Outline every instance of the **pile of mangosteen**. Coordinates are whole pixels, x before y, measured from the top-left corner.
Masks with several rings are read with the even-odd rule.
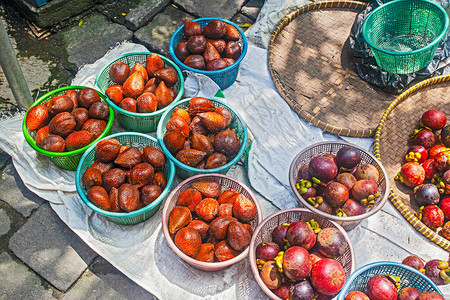
[[[378,169],[372,164],[362,162],[360,150],[350,145],[348,145],[339,149],[336,155],[329,153],[315,156],[305,165],[301,167],[298,176],[299,179],[296,187],[300,195],[312,206],[326,213],[344,217],[361,215],[369,208],[374,206],[377,200],[382,195],[379,186],[379,181],[380,175]]]
[[[407,151],[405,157],[405,161],[395,179],[409,187],[414,189],[414,199],[420,208],[416,216],[430,229],[435,230],[447,239],[450,239],[450,131],[450,125],[447,125],[447,118],[445,114],[438,110],[427,110],[421,117],[418,129],[415,129],[410,140],[411,145]]]

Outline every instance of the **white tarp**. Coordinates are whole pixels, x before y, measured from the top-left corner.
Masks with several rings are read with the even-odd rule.
[[[84,205],[76,192],[74,181],[75,172],[64,171],[52,165],[45,157],[39,155],[26,143],[21,130],[22,114],[0,122],[0,132],[7,133],[0,135],[0,148],[12,156],[15,167],[27,187],[36,194],[50,202],[53,209],[66,224],[94,250],[134,281],[161,299],[265,299],[264,295],[254,279],[247,259],[222,271],[214,272],[204,272],[192,268],[174,254],[164,239],[161,226],[161,209],[155,216],[143,223],[132,226],[117,225],[94,213]],[[226,101],[236,108],[243,117],[252,135],[253,144],[250,152],[248,178],[243,166],[236,166],[227,174],[243,181],[256,190],[265,217],[279,209],[297,207],[297,202],[290,189],[288,181],[288,170],[292,159],[301,149],[316,142],[338,138],[306,123],[295,114],[278,94],[270,76],[267,64],[267,46],[271,31],[280,18],[296,6],[307,2],[267,0],[257,21],[247,32],[250,43],[246,57],[241,64],[238,79],[232,86],[224,91]],[[430,242],[408,224],[388,201],[381,212],[364,221],[349,233],[355,249],[357,267],[380,260],[400,261],[409,254],[416,254],[426,261],[435,258],[447,260],[449,253]],[[95,76],[105,64],[122,54],[131,52],[148,51],[142,45],[123,43],[110,51],[101,59],[91,65],[83,66],[71,84],[94,87]],[[187,78],[185,98],[196,95],[213,96],[218,87],[208,78],[192,74]],[[344,138],[348,141],[370,150],[373,139]],[[440,287],[446,298],[450,300],[450,288]]]

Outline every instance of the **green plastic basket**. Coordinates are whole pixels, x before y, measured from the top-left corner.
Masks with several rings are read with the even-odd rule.
[[[98,138],[88,145],[82,148],[73,151],[65,152],[49,152],[38,147],[35,141],[36,131],[28,131],[26,124],[27,113],[24,117],[22,127],[24,136],[29,145],[39,153],[48,157],[51,162],[60,168],[71,171],[75,171],[83,154],[90,146],[106,136],[110,134],[114,118],[114,111],[109,106],[110,114],[106,128]],[[66,86],[47,93],[38,99],[30,108],[37,105],[45,103],[53,98],[64,94],[66,90],[74,90],[79,91],[87,87],[83,86]],[[106,96],[97,91],[101,98],[106,99]]]
[[[223,102],[212,98],[207,98],[210,100],[218,107],[226,109],[231,113],[232,119],[229,128],[234,129],[239,138],[241,143],[241,147],[237,155],[230,161],[226,164],[218,168],[210,169],[199,169],[184,164],[177,160],[169,151],[164,144],[163,139],[164,136],[167,131],[166,125],[176,107],[184,109],[188,109],[190,98],[181,101],[175,106],[166,111],[162,117],[157,130],[157,138],[162,147],[164,154],[172,161],[173,161],[176,167],[176,172],[178,176],[184,179],[199,174],[209,174],[213,173],[226,174],[231,167],[238,162],[243,155],[247,146],[248,136],[247,127],[243,119],[234,108]]]
[[[95,152],[95,147],[97,143],[95,143],[84,154],[77,169],[75,181],[77,192],[85,204],[94,211],[104,216],[111,221],[123,225],[133,225],[145,221],[155,214],[158,210],[171,189],[174,180],[175,172],[175,168],[172,162],[167,158],[163,171],[167,178],[167,185],[158,198],[148,205],[138,210],[127,213],[123,212],[123,213],[112,212],[101,209],[89,201],[86,196],[87,191],[83,185],[81,179],[84,173],[92,164],[96,157]],[[152,146],[162,151],[162,148],[155,138],[142,133],[126,132],[121,132],[109,136],[106,138],[114,138],[120,142],[123,145],[136,147],[142,150],[145,146]]]
[[[427,0],[396,0],[387,3],[377,8],[371,12],[364,22],[362,30],[363,37],[369,46],[374,57],[378,65],[386,71],[398,74],[409,74],[417,71],[427,66],[433,58],[437,49],[439,43],[446,34],[449,24],[448,17],[444,9],[439,5]]]
[[[178,79],[177,83],[172,88],[179,92],[171,104],[166,107],[151,113],[135,113],[124,110],[111,101],[108,97],[106,99],[107,103],[115,110],[117,119],[123,128],[129,131],[140,132],[142,133],[155,132],[159,121],[163,113],[178,102],[184,93],[184,80],[181,71],[177,65],[166,57],[157,54],[163,59],[165,66],[171,66],[176,70]],[[146,59],[152,53],[148,52],[136,52],[122,55],[112,61],[102,69],[96,78],[95,83],[103,94],[109,86],[116,84],[109,78],[109,70],[114,63],[121,61],[127,64],[131,68],[138,62],[146,68]]]

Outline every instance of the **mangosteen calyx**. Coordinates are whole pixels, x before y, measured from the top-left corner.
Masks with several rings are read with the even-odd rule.
[[[280,273],[283,273],[283,265],[284,251],[280,251],[277,256],[277,257],[274,258],[274,260],[276,263],[278,267]]]
[[[321,230],[320,225],[313,219],[311,219],[311,220],[307,222],[316,234],[320,232]]]
[[[386,278],[390,281],[395,285],[397,289],[400,289],[401,287],[401,280],[399,276],[394,276],[390,274],[385,274]]]

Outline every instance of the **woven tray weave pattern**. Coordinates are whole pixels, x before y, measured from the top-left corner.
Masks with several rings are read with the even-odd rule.
[[[391,185],[391,192],[389,196],[390,200],[396,208],[412,226],[430,240],[445,249],[450,249],[450,241],[442,237],[422,223],[415,215],[419,207],[414,201],[413,190],[394,180],[395,177],[404,162],[404,156],[410,145],[408,141],[412,133],[413,129],[417,127],[422,114],[429,109],[435,109],[440,110],[449,116],[450,112],[449,99],[448,95],[450,90],[450,75],[446,75],[428,79],[417,84],[407,90],[394,100],[381,118],[375,137],[375,144],[374,151],[377,158],[381,160],[388,174]]]
[[[268,59],[271,75],[280,94],[295,112],[306,121],[324,130],[337,135],[361,137],[370,137],[374,135],[377,122],[394,97],[360,79],[356,72],[354,61],[348,42],[348,36],[358,13],[367,7],[367,3],[352,1],[321,1],[302,7],[283,17],[273,32],[269,46],[269,54]]]

